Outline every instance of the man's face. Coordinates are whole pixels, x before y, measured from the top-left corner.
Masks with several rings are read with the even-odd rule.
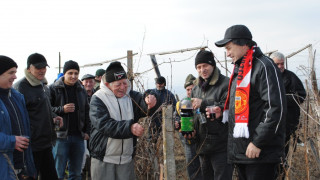
[[[188,96],[190,99],[191,95],[192,89],[194,86],[195,85],[190,85],[186,87],[187,98]]]
[[[14,67],[1,74],[0,77],[0,88],[4,89],[8,89],[12,87],[14,81],[17,77],[16,76],[17,69],[18,68]]]
[[[285,70],[284,65],[284,60],[274,57],[273,60],[276,65],[277,65],[281,72],[284,72],[284,68]]]
[[[125,96],[128,89],[128,85],[129,83],[127,79],[120,79],[122,80],[115,81],[111,83],[107,83],[106,81],[106,86],[112,91],[117,98],[121,98],[121,97]]]
[[[164,83],[160,84],[156,83],[156,86],[157,90],[163,90],[165,88],[165,84]]]
[[[201,63],[196,66],[197,73],[198,71],[199,76],[206,80],[208,79],[213,72],[214,68],[212,65],[205,63]]]
[[[241,46],[237,45],[232,42],[230,42],[226,44],[225,47],[227,55],[227,57],[233,58],[232,59],[232,60],[234,63],[238,60],[244,56],[249,49],[249,47],[247,46]]]
[[[86,91],[92,91],[94,87],[95,83],[95,81],[92,77],[92,79],[84,79],[82,82],[83,85]]]
[[[78,81],[79,71],[75,69],[71,69],[67,71],[64,75],[64,83],[67,85],[72,86]]]
[[[41,81],[42,80],[45,78],[46,71],[47,71],[46,67],[39,69],[38,69],[34,66],[31,64],[29,68],[30,69],[27,69],[28,72],[32,74],[35,78]]]

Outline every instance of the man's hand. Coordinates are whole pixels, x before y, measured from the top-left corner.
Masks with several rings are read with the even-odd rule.
[[[139,137],[143,135],[144,131],[144,130],[143,126],[139,125],[141,124],[135,123],[131,126],[131,130],[132,134]]]
[[[258,158],[261,151],[262,150],[257,147],[251,142],[250,142],[247,148],[246,152],[246,156],[249,158]]]
[[[57,120],[59,121],[59,127],[61,128],[63,125],[63,118],[59,116],[58,116],[54,118],[53,117],[53,121],[55,125]]]
[[[194,109],[200,108],[202,101],[202,99],[197,98],[193,98],[191,99],[193,108]]]
[[[215,118],[217,119],[221,117],[222,116],[222,112],[220,107],[219,106],[215,106],[213,109],[213,111],[215,114]],[[206,110],[206,114],[207,118],[211,118],[210,115],[209,109],[208,108],[204,109]],[[214,121],[214,119],[211,119],[211,121]]]
[[[180,129],[180,125],[179,121],[175,121],[175,129]]]
[[[86,133],[84,133],[84,140],[89,140],[89,135]]]
[[[148,109],[150,109],[154,107],[156,105],[157,101],[156,97],[153,95],[149,94],[149,95],[145,97],[145,101],[148,106]]]
[[[184,138],[189,139],[190,139],[194,138],[196,134],[196,130],[193,130],[192,134],[190,135],[191,134],[185,135],[184,134]]]
[[[62,107],[64,107],[64,113],[74,112],[75,110],[75,104],[73,103],[68,103],[70,104],[66,104]]]
[[[25,151],[24,150],[28,148],[29,144],[29,139],[25,137],[21,136],[15,136],[16,141],[15,145],[15,149],[21,152]]]

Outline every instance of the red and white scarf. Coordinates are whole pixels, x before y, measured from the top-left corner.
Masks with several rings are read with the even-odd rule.
[[[254,47],[253,47],[247,51],[246,54],[242,60],[238,71],[237,83],[235,95],[235,125],[233,133],[233,137],[238,138],[242,137],[249,138],[249,132],[248,128],[249,118],[249,104],[250,84],[251,74],[253,55],[254,51]],[[233,78],[233,72],[232,74],[229,82],[228,95],[225,104],[225,106],[223,114],[223,118],[222,122],[224,122],[224,123],[228,121],[229,103],[230,99],[230,89],[232,82]]]

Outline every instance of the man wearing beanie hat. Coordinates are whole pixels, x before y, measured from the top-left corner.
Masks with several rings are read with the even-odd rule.
[[[105,73],[105,70],[103,69],[99,69],[96,71],[95,78],[95,82],[96,82],[94,87],[95,91],[98,91],[100,88],[100,84],[102,77]]]
[[[207,118],[207,123],[203,124],[199,123],[199,116],[196,116],[195,122],[196,142],[198,149],[202,175],[204,177],[214,177],[214,179],[221,179],[225,180],[232,179],[232,166],[227,163],[227,146],[228,124],[221,121],[221,117],[215,120]],[[199,75],[199,77],[194,81],[194,85],[191,94],[193,109],[201,112],[199,113],[206,114],[206,106],[214,106],[213,111],[215,112],[219,112],[223,110],[227,94],[229,78],[221,74],[220,70],[216,67],[213,52],[202,49],[197,53],[195,60],[195,67]],[[205,147],[200,145],[205,144]],[[186,138],[190,138],[190,136]]]
[[[151,114],[157,109],[156,102],[157,102],[155,94],[149,94],[144,97],[141,93],[131,90],[130,84],[128,80],[125,72],[120,62],[112,62],[107,68],[105,74],[102,79],[101,89],[93,95],[90,105],[90,117],[92,125],[91,138],[90,136],[89,145],[92,158],[91,163],[91,175],[92,179],[102,179],[106,178],[111,180],[122,179],[126,179],[131,180],[135,179],[133,155],[135,150],[134,148],[137,141],[137,137],[143,136],[144,128],[138,122],[139,118],[146,116],[145,111]]]
[[[0,159],[0,175],[1,179],[19,179],[23,177],[36,178],[36,171],[33,159],[31,146],[29,146],[30,141],[29,137],[31,137],[29,119],[25,104],[23,95],[11,87],[15,79],[16,79],[17,65],[11,58],[1,55],[0,56],[0,113],[1,111],[0,120]]]
[[[51,85],[50,84],[51,102],[53,112],[62,117],[63,117],[63,126],[56,130],[57,138],[58,138],[56,144],[53,149],[53,152],[55,161],[55,165],[59,179],[64,179],[65,169],[68,161],[69,179],[81,179],[82,164],[84,155],[84,140],[88,140],[90,131],[89,109],[89,105],[86,91],[78,78],[79,76],[79,66],[77,62],[70,60],[65,63],[63,69],[64,76],[62,77]]]
[[[270,58],[264,55],[252,39],[252,34],[246,26],[242,25],[235,25],[228,28],[223,39],[214,43],[219,47],[225,47],[227,56],[231,58],[234,64],[234,69],[230,79],[228,96],[226,102],[223,114],[223,122],[229,122],[228,149],[228,162],[236,165],[238,173],[240,179],[257,179],[261,180],[266,179],[277,179],[277,168],[283,157],[284,153],[286,102],[284,86],[279,69]],[[215,115],[220,116],[220,112]]]
[[[14,88],[24,95],[27,109],[30,121],[31,128],[31,145],[33,153],[34,161],[39,176],[40,173],[42,179],[54,180],[58,179],[54,163],[52,152],[52,144],[54,144],[56,139],[56,134],[54,130],[54,123],[59,123],[62,127],[62,118],[53,113],[51,108],[50,99],[50,93],[45,76],[47,70],[45,66],[48,66],[47,62],[44,56],[38,53],[34,53],[29,56],[27,62],[27,69],[25,69],[25,77],[20,80],[14,84]]]
[[[198,180],[203,180],[202,175],[200,170],[199,172],[200,166],[200,162],[196,152],[196,145],[194,140],[189,139],[185,139],[182,134],[183,133],[179,133],[180,139],[183,145],[185,150],[186,162],[188,164],[187,168],[187,172],[190,180],[191,179]],[[191,98],[191,93],[194,86],[194,82],[196,78],[191,74],[189,74],[186,79],[184,85],[184,87],[186,90],[187,97]],[[178,101],[176,105],[175,117],[175,126],[176,130],[180,130],[181,129],[180,125],[181,123],[180,110],[180,101]]]

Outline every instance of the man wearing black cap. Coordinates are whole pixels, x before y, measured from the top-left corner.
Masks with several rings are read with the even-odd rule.
[[[176,100],[172,92],[167,89],[165,89],[166,83],[166,79],[162,76],[161,76],[156,79],[156,89],[152,89],[158,94],[158,96],[160,100],[160,104],[172,104],[173,106],[173,108],[175,108],[176,102]]]
[[[228,124],[222,121],[221,117],[215,120],[207,119],[207,122],[200,124],[198,115],[195,121],[196,143],[198,147],[197,153],[199,153],[202,175],[204,177],[214,177],[215,180],[225,180],[232,179],[232,165],[227,163],[227,138]],[[193,109],[196,110],[199,108],[200,113],[206,113],[206,106],[215,106],[213,111],[218,112],[223,110],[227,94],[228,84],[229,78],[221,74],[219,69],[216,65],[212,51],[200,50],[195,59],[195,67],[199,75],[199,76],[194,83],[195,85],[191,93]]]
[[[146,116],[149,108],[150,113],[156,110],[156,98],[155,94],[146,94],[144,96],[138,92],[131,90],[130,84],[128,80],[125,72],[120,62],[112,62],[108,67],[105,74],[102,79],[101,89],[94,94],[91,100],[90,107],[90,117],[92,125],[91,137],[89,142],[90,151],[92,159],[91,162],[91,175],[92,179],[102,179],[115,180],[120,179],[131,180],[135,179],[133,156],[138,137],[142,136],[144,132],[144,127],[137,123],[140,118]]]
[[[87,92],[88,98],[88,102],[90,103],[91,98],[95,91],[94,89],[95,83],[95,76],[94,76],[90,74],[86,74],[81,78],[82,84]]]
[[[268,180],[277,178],[277,168],[283,157],[284,153],[285,129],[286,101],[285,93],[280,71],[270,58],[266,57],[256,45],[248,28],[243,25],[235,25],[228,28],[225,33],[224,39],[215,43],[219,47],[225,47],[228,57],[232,58],[234,65],[234,69],[230,79],[228,96],[223,114],[223,120],[229,122],[228,149],[228,162],[235,164],[240,179],[264,179]],[[220,113],[217,114],[219,118]]]
[[[56,134],[54,130],[54,123],[56,122],[62,126],[62,118],[53,113],[51,108],[50,99],[50,93],[45,76],[47,70],[46,67],[49,67],[45,58],[43,55],[36,53],[29,55],[27,62],[27,67],[25,70],[25,77],[20,80],[14,84],[14,88],[24,95],[25,101],[29,116],[30,120],[31,132],[31,144],[35,165],[37,169],[39,175],[41,175],[41,179],[55,180],[58,179],[54,163],[52,152],[52,146],[55,142],[56,138]]]
[[[53,112],[63,117],[63,126],[58,130],[56,132],[58,138],[56,144],[53,149],[53,151],[58,178],[63,180],[65,172],[65,168],[68,161],[69,179],[81,179],[81,170],[84,153],[84,140],[88,140],[90,131],[89,108],[87,93],[78,78],[79,74],[79,66],[77,62],[70,60],[65,63],[63,69],[64,76],[57,80],[54,84],[50,85],[51,101]]]
[[[96,70],[95,78],[95,82],[96,82],[94,87],[95,91],[98,91],[100,88],[100,84],[102,77],[105,73],[105,70],[103,69],[100,69]]]
[[[13,179],[22,179],[22,176],[34,178],[36,177],[36,170],[33,159],[31,146],[29,146],[30,141],[29,137],[31,137],[29,119],[23,95],[11,87],[15,79],[16,79],[17,65],[11,58],[1,55],[0,56],[0,124],[0,179],[10,180]]]

